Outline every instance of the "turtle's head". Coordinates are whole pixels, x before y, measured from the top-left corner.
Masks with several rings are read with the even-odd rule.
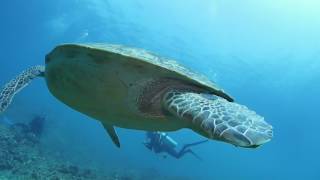
[[[272,126],[265,122],[263,117],[250,110],[245,106],[232,102],[230,102],[220,97],[210,94],[204,94],[177,92],[170,92],[165,97],[165,106],[171,113],[188,123],[189,128],[210,139],[212,139],[226,142],[237,146],[249,148],[255,148],[271,140],[273,135]]]

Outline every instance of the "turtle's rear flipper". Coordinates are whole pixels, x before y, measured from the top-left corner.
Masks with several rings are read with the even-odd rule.
[[[19,75],[15,78],[8,82],[0,92],[0,114],[4,112],[10,104],[15,94],[17,93],[25,87],[36,77],[40,76],[44,76],[45,68],[44,66],[38,65],[40,66],[35,66],[28,69],[24,71]]]
[[[272,137],[272,126],[268,124],[263,120],[265,119],[244,106],[233,102],[229,102],[223,98],[210,94],[203,94],[188,92],[171,91],[166,93],[163,100],[164,108],[177,118],[187,123],[188,127],[206,137],[213,139],[222,141],[233,144],[237,146],[253,148],[269,141]]]
[[[119,148],[120,148],[120,142],[116,132],[113,126],[103,123],[102,124],[107,132],[111,138],[114,144]]]

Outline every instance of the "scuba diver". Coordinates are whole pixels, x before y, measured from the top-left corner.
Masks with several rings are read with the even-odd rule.
[[[46,120],[46,116],[40,115],[35,115],[28,124],[22,123],[13,123],[11,126],[11,128],[17,129],[18,127],[23,134],[27,134],[30,133],[36,136],[36,137],[40,137],[42,134],[44,129],[44,125]]]
[[[146,135],[146,140],[143,144],[150,150],[153,151],[158,154],[164,152],[168,154],[177,159],[179,159],[185,155],[187,153],[194,155],[197,159],[201,160],[201,158],[189,148],[189,147],[201,144],[206,142],[209,140],[205,140],[192,143],[183,145],[180,151],[176,150],[177,145],[178,145],[176,141],[175,141],[165,133],[163,132],[158,131],[154,132],[147,132]]]

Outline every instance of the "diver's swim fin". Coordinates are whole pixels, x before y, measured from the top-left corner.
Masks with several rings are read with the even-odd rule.
[[[192,147],[190,146],[195,146],[203,143],[208,142],[208,139],[200,141],[198,141],[193,143],[187,144],[184,145],[185,148]]]
[[[116,132],[113,126],[106,124],[102,123],[102,124],[107,132],[111,138],[114,144],[119,148],[120,148],[120,142]]]
[[[200,141],[188,144],[185,144],[181,150],[182,153],[183,151],[183,154],[188,153],[190,153],[196,157],[197,159],[202,160],[202,158],[195,153],[190,149],[188,149],[189,147],[198,145],[209,141],[207,140],[204,140]]]
[[[189,149],[188,152],[190,153],[197,158],[197,159],[202,161],[202,158],[196,154],[196,153]]]

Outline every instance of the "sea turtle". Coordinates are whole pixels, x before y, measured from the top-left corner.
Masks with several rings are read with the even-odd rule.
[[[180,65],[176,61],[160,57],[143,49],[131,48],[120,45],[104,44],[63,44],[54,48],[45,58],[45,66],[36,66],[29,68],[5,85],[0,94],[0,113],[5,111],[16,93],[29,84],[31,80],[37,77],[44,77],[51,93],[58,99],[70,107],[101,122],[115,144],[120,147],[119,140],[113,126],[125,128],[153,131],[172,131],[184,128],[189,128],[207,138],[226,142],[236,146],[253,148],[269,141],[273,137],[272,126],[265,122],[263,117],[259,116],[253,111],[242,105],[233,102],[233,98],[205,77],[195,73]]]

